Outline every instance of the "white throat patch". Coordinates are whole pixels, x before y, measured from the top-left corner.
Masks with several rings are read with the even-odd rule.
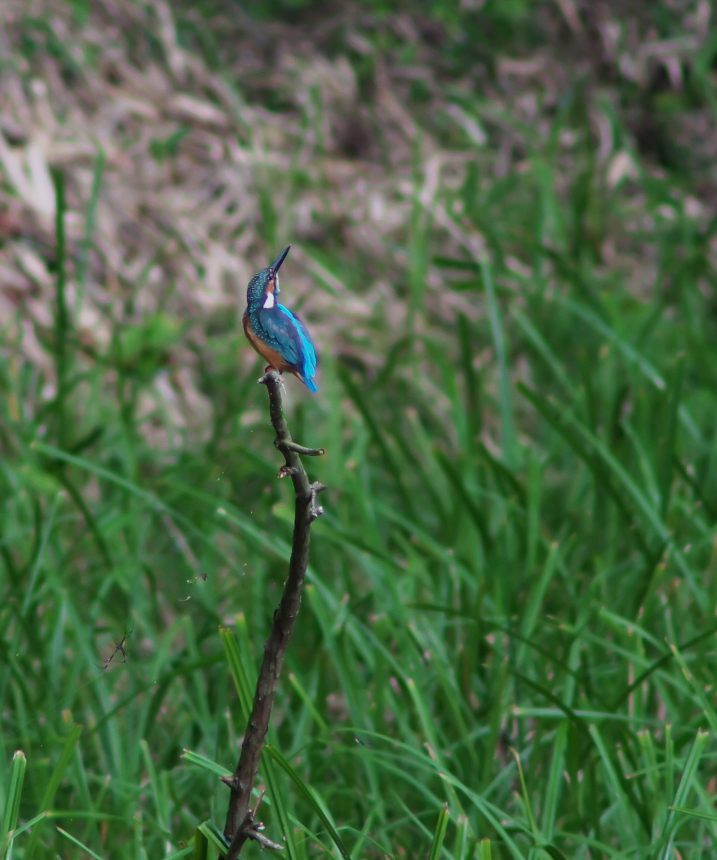
[[[275,300],[273,292],[267,294],[263,307],[265,309],[269,309],[275,307]]]

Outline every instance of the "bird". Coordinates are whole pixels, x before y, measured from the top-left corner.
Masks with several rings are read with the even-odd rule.
[[[313,392],[319,391],[315,379],[317,360],[315,348],[307,329],[303,322],[287,308],[278,301],[279,291],[278,271],[290,251],[290,244],[278,257],[273,264],[254,275],[247,287],[247,306],[243,318],[244,331],[251,345],[269,364],[269,368],[291,373],[299,379]]]

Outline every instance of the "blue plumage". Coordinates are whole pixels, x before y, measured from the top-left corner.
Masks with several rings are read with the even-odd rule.
[[[307,329],[303,322],[282,304],[278,303],[274,307],[290,320],[289,329],[294,339],[298,333],[299,343],[297,363],[300,368],[303,381],[311,391],[316,392],[318,388],[314,380],[317,363],[316,352]]]
[[[314,380],[317,362],[316,352],[310,336],[303,322],[287,308],[278,302],[279,289],[278,270],[290,250],[290,245],[277,259],[273,265],[256,274],[249,283],[247,291],[247,307],[243,320],[246,335],[254,349],[273,367],[282,372],[287,371],[301,379],[312,392],[319,390]]]

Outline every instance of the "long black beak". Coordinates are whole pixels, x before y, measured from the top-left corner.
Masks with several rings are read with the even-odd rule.
[[[290,250],[291,246],[289,245],[279,256],[270,268],[277,272],[280,267],[284,261]]]

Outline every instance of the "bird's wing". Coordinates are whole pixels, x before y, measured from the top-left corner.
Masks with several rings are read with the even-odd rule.
[[[301,351],[309,373],[308,375],[313,375],[316,367],[317,361],[315,350],[313,343],[306,327],[302,320],[296,316],[283,305],[277,303],[277,309],[291,319],[296,327],[296,331],[299,336],[303,348]]]
[[[312,376],[316,366],[316,357],[314,347],[307,330],[303,323],[283,305],[277,303],[273,308],[259,310],[260,322],[267,344],[282,354],[287,361],[297,367],[307,376]]]

